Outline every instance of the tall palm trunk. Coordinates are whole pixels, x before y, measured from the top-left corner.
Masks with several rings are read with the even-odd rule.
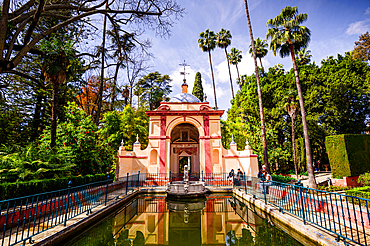
[[[239,82],[239,86],[241,90],[242,85],[242,81],[241,81],[239,72],[237,64],[235,64],[236,65],[237,73]]]
[[[263,67],[261,57],[259,57],[260,64],[261,66],[262,71],[263,69]]]
[[[234,92],[233,88],[232,79],[230,67],[230,63],[227,55],[227,50],[225,46],[224,50],[225,48],[225,53],[227,61],[229,73],[231,87],[232,97],[234,100]]]
[[[269,173],[271,173],[270,168],[269,162],[268,161],[267,142],[265,128],[265,123],[263,107],[262,98],[262,94],[260,84],[257,60],[254,42],[251,24],[248,7],[247,0],[244,0],[247,18],[249,29],[251,41],[252,46],[255,69],[257,84],[259,103],[260,112],[261,126],[261,130],[263,149],[264,161],[264,165],[266,165],[266,168]]]
[[[290,48],[294,71],[299,100],[300,107],[302,119],[303,129],[305,142],[305,146],[307,163],[307,167],[309,179],[309,187],[312,188],[317,188],[316,180],[315,179],[312,159],[311,148],[310,144],[308,128],[307,123],[305,111],[304,102],[300,84],[299,77],[298,69],[296,63],[294,50],[292,44],[289,45]]]
[[[209,58],[211,70],[213,84],[214,94],[215,106],[216,110],[218,109],[217,104],[216,89],[214,79],[213,69],[211,59],[211,54],[209,49],[208,54],[209,52]]]
[[[57,82],[55,83],[54,81],[53,85],[52,104],[52,110],[51,129],[51,139],[50,148],[52,149],[56,146],[56,142],[57,122],[58,106],[59,92],[59,88],[60,84]]]
[[[105,14],[104,18],[103,31],[102,51],[102,60],[101,75],[101,79],[99,87],[98,96],[97,101],[98,99],[96,116],[95,120],[95,124],[98,125],[99,123],[100,116],[102,104],[103,91],[104,85],[104,72],[105,54],[105,45],[106,23],[107,17]],[[107,9],[107,4],[106,7]]]
[[[293,155],[295,171],[297,180],[298,180],[298,170],[296,154],[295,139],[295,121],[296,115],[293,113],[291,116],[292,124],[291,122],[292,126],[291,125],[292,129],[292,141]]]

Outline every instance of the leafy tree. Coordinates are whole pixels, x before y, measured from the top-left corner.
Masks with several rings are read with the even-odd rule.
[[[262,94],[261,90],[259,74],[257,62],[257,55],[254,43],[252,28],[249,13],[248,7],[247,0],[245,0],[245,6],[250,36],[253,53],[253,57],[255,66],[255,72],[256,76],[257,88],[259,103],[260,114],[261,128],[262,143],[263,147],[264,161],[264,165],[265,165],[268,172],[270,172],[270,167],[268,159],[267,142],[265,126],[265,120],[263,107]]]
[[[359,40],[360,41],[355,42],[355,45],[353,53],[353,58],[357,59],[357,58],[362,60],[365,61],[369,61],[370,59],[370,36],[369,32],[365,32],[367,33],[360,35]]]
[[[96,116],[98,96],[99,86],[100,82],[99,78],[95,76],[91,76],[88,80],[85,86],[82,87],[76,101],[79,107],[85,111],[87,115],[91,115],[95,118]],[[109,110],[109,103],[108,101],[110,96],[109,94],[105,94],[104,96],[103,94],[102,106],[103,106],[101,111],[104,113],[108,110]],[[108,91],[112,89],[111,83],[107,82],[108,83],[104,83],[104,91]]]
[[[275,57],[277,50],[282,58],[291,55],[293,64],[293,68],[295,72],[295,78],[299,99],[304,135],[307,160],[307,165],[309,177],[309,186],[312,188],[316,188],[317,186],[314,174],[313,165],[309,135],[303,96],[300,83],[298,69],[295,57],[295,53],[301,49],[306,47],[310,40],[310,30],[304,26],[300,26],[307,18],[307,14],[298,14],[298,10],[297,7],[293,7],[287,6],[282,10],[280,14],[273,19],[268,20],[267,24],[269,28],[267,32],[267,36],[270,40],[270,49],[273,50]]]
[[[238,77],[238,83],[241,89],[242,86],[239,72],[237,64],[241,62],[242,57],[241,53],[243,52],[235,48],[232,48],[230,52],[230,53],[227,54],[229,59],[230,63],[236,66]]]
[[[72,158],[69,162],[77,165],[72,172],[73,175],[81,175],[101,173],[106,173],[110,168],[113,161],[113,156],[108,151],[104,145],[102,145],[98,137],[98,129],[91,116],[88,116],[83,110],[79,109],[75,103],[70,103],[66,109],[66,120],[58,125],[58,130],[59,136],[56,142],[55,150],[59,151],[63,151],[68,153]],[[50,153],[53,151],[49,147],[51,139],[51,135],[49,129],[45,129],[41,138],[39,148],[45,150],[46,153]]]
[[[216,36],[214,32],[208,29],[204,32],[201,32],[199,36],[198,43],[203,52],[208,52],[209,56],[210,67],[211,69],[212,78],[214,93],[215,105],[216,111],[217,109],[217,101],[215,84],[213,70],[212,66],[211,51],[214,50],[214,49],[216,45]]]
[[[193,86],[192,94],[198,98],[202,103],[204,99],[204,94],[203,90],[201,74],[200,72],[197,72],[195,76],[194,87]]]
[[[276,71],[281,68],[270,68],[268,72],[261,79],[261,90],[264,103],[266,122],[266,134],[268,139],[269,159],[269,163],[271,163],[271,171],[283,170],[289,168],[291,157],[291,142],[286,141],[289,135],[289,125],[287,121],[288,117],[286,111],[279,105],[284,91],[291,89],[284,72],[280,73]],[[226,123],[223,127],[223,137],[222,142],[226,148],[231,140],[231,134],[234,134],[234,138],[240,150],[244,149],[245,144],[247,139],[252,148],[258,155],[259,161],[263,163],[264,158],[263,151],[263,147],[260,143],[261,135],[260,119],[256,78],[255,73],[251,76],[243,76],[244,84],[241,91],[237,93],[234,103],[228,113],[228,117]]]
[[[216,34],[216,43],[217,47],[222,48],[225,50],[225,54],[228,66],[230,81],[231,90],[232,94],[232,98],[234,99],[234,93],[232,81],[230,66],[230,62],[228,58],[227,52],[227,48],[231,43],[231,39],[232,37],[230,31],[222,28],[221,31]]]
[[[139,141],[144,149],[147,145],[148,141],[149,117],[146,115],[144,110],[140,109],[134,110],[131,106],[127,105],[122,112],[112,111],[105,113],[102,121],[104,126],[99,130],[99,137],[103,140],[102,144],[109,147],[113,152],[114,154],[122,143],[127,149],[131,149],[135,141],[136,143],[136,136],[139,135]]]
[[[306,49],[308,48],[304,48],[300,50],[299,50],[296,55],[296,58],[297,64],[301,65],[305,65],[310,63],[312,55],[310,53],[312,52],[309,50]]]
[[[38,45],[43,39],[48,39],[49,35],[73,24],[77,24],[81,26],[86,22],[90,25],[92,21],[89,17],[95,15],[105,15],[110,22],[116,23],[122,26],[135,26],[139,31],[143,31],[147,29],[155,30],[158,35],[168,35],[175,20],[183,16],[184,10],[176,2],[168,0],[150,1],[136,1],[123,4],[109,5],[109,8],[101,8],[107,2],[103,1],[83,1],[79,0],[67,3],[43,1],[29,1],[25,3],[18,0],[12,3],[19,8],[10,8],[10,0],[4,0],[2,7],[2,14],[0,18],[0,73],[15,73],[17,67],[24,58],[29,54],[44,54],[39,49]],[[48,27],[38,25],[44,17],[49,18],[54,18],[59,21]],[[120,27],[120,32],[125,33],[124,29]]]
[[[149,105],[149,109],[152,110],[160,106],[160,102],[167,96],[172,92],[170,82],[173,80],[167,75],[162,75],[158,72],[153,72],[145,76],[138,81],[136,86],[141,100],[147,102]]]
[[[42,47],[47,53],[42,70],[45,77],[51,83],[53,87],[53,100],[52,109],[51,132],[51,140],[50,147],[54,148],[56,141],[56,128],[58,113],[59,86],[67,80],[70,80],[74,78],[82,68],[81,60],[75,57],[77,52],[73,47],[73,42],[67,41],[64,45],[61,40],[57,38],[52,38],[50,41],[44,40],[43,47]]]
[[[268,47],[268,43],[267,45],[266,40],[262,40],[259,38],[257,38],[254,42],[256,53],[256,55],[259,59],[261,66],[262,70],[263,68],[262,61],[261,59],[267,55],[268,51],[266,48]],[[252,58],[253,56],[253,52],[252,45],[250,45],[249,53],[252,54]]]

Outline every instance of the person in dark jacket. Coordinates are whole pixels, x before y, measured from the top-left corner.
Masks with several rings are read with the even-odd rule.
[[[258,174],[258,178],[262,178],[262,172],[265,171],[266,171],[266,166],[264,165],[263,164],[262,169],[260,169]]]

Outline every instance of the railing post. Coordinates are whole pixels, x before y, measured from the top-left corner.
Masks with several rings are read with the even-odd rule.
[[[305,217],[305,213],[303,201],[302,196],[302,185],[303,185],[299,179],[297,181],[297,185],[299,188],[299,197],[301,206],[302,214],[303,223],[306,224]]]
[[[105,207],[107,204],[107,199],[108,191],[109,179],[109,175],[107,175],[106,189],[105,200]]]
[[[247,189],[246,180],[246,176],[244,171],[244,181],[245,193],[247,193]]]
[[[72,182],[73,181],[69,181],[68,184],[68,192],[67,201],[65,215],[64,222],[64,226],[66,226],[67,218],[68,211],[69,207],[69,199],[71,190]]]
[[[169,181],[171,184],[171,175],[172,175],[171,171],[169,171]]]
[[[202,177],[202,182],[204,182],[203,170],[201,171]]]
[[[129,173],[127,173],[126,186],[126,195],[128,191],[128,181]]]
[[[265,176],[266,175],[262,174],[262,179],[261,177],[262,181],[263,192],[264,196],[265,204],[267,203],[266,198],[266,189],[265,180],[266,182]]]
[[[140,171],[138,171],[138,180],[136,186],[137,187],[141,186],[140,185]]]
[[[234,177],[234,173],[232,173],[232,185],[234,189],[234,180],[235,182]]]

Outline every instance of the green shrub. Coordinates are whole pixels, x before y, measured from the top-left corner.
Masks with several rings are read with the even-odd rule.
[[[275,181],[283,183],[288,183],[292,181],[293,181],[297,180],[288,176],[278,175],[272,174],[271,177],[272,175],[272,180]]]
[[[326,148],[328,155],[333,177],[337,177],[339,178],[346,177],[357,176],[369,170],[370,170],[370,135],[364,134],[342,134],[344,135],[327,136],[325,142]]]
[[[349,190],[346,191],[345,194],[351,196],[359,197],[361,198],[370,199],[370,186],[367,186],[363,187],[359,187]]]
[[[353,189],[353,187],[350,187],[346,186],[348,187],[335,186],[331,185],[330,187],[328,186],[318,186],[318,188],[316,189],[332,192],[341,191]]]
[[[361,185],[366,186],[370,186],[370,173],[368,172],[361,174],[358,179],[358,181]]]
[[[95,175],[88,175],[84,176],[70,177],[55,179],[50,179],[38,180],[26,181],[11,183],[0,183],[0,200],[4,200],[19,197],[42,193],[52,191],[68,188],[68,182],[71,181],[73,187],[95,182],[106,180],[107,176],[104,174],[99,174]]]

